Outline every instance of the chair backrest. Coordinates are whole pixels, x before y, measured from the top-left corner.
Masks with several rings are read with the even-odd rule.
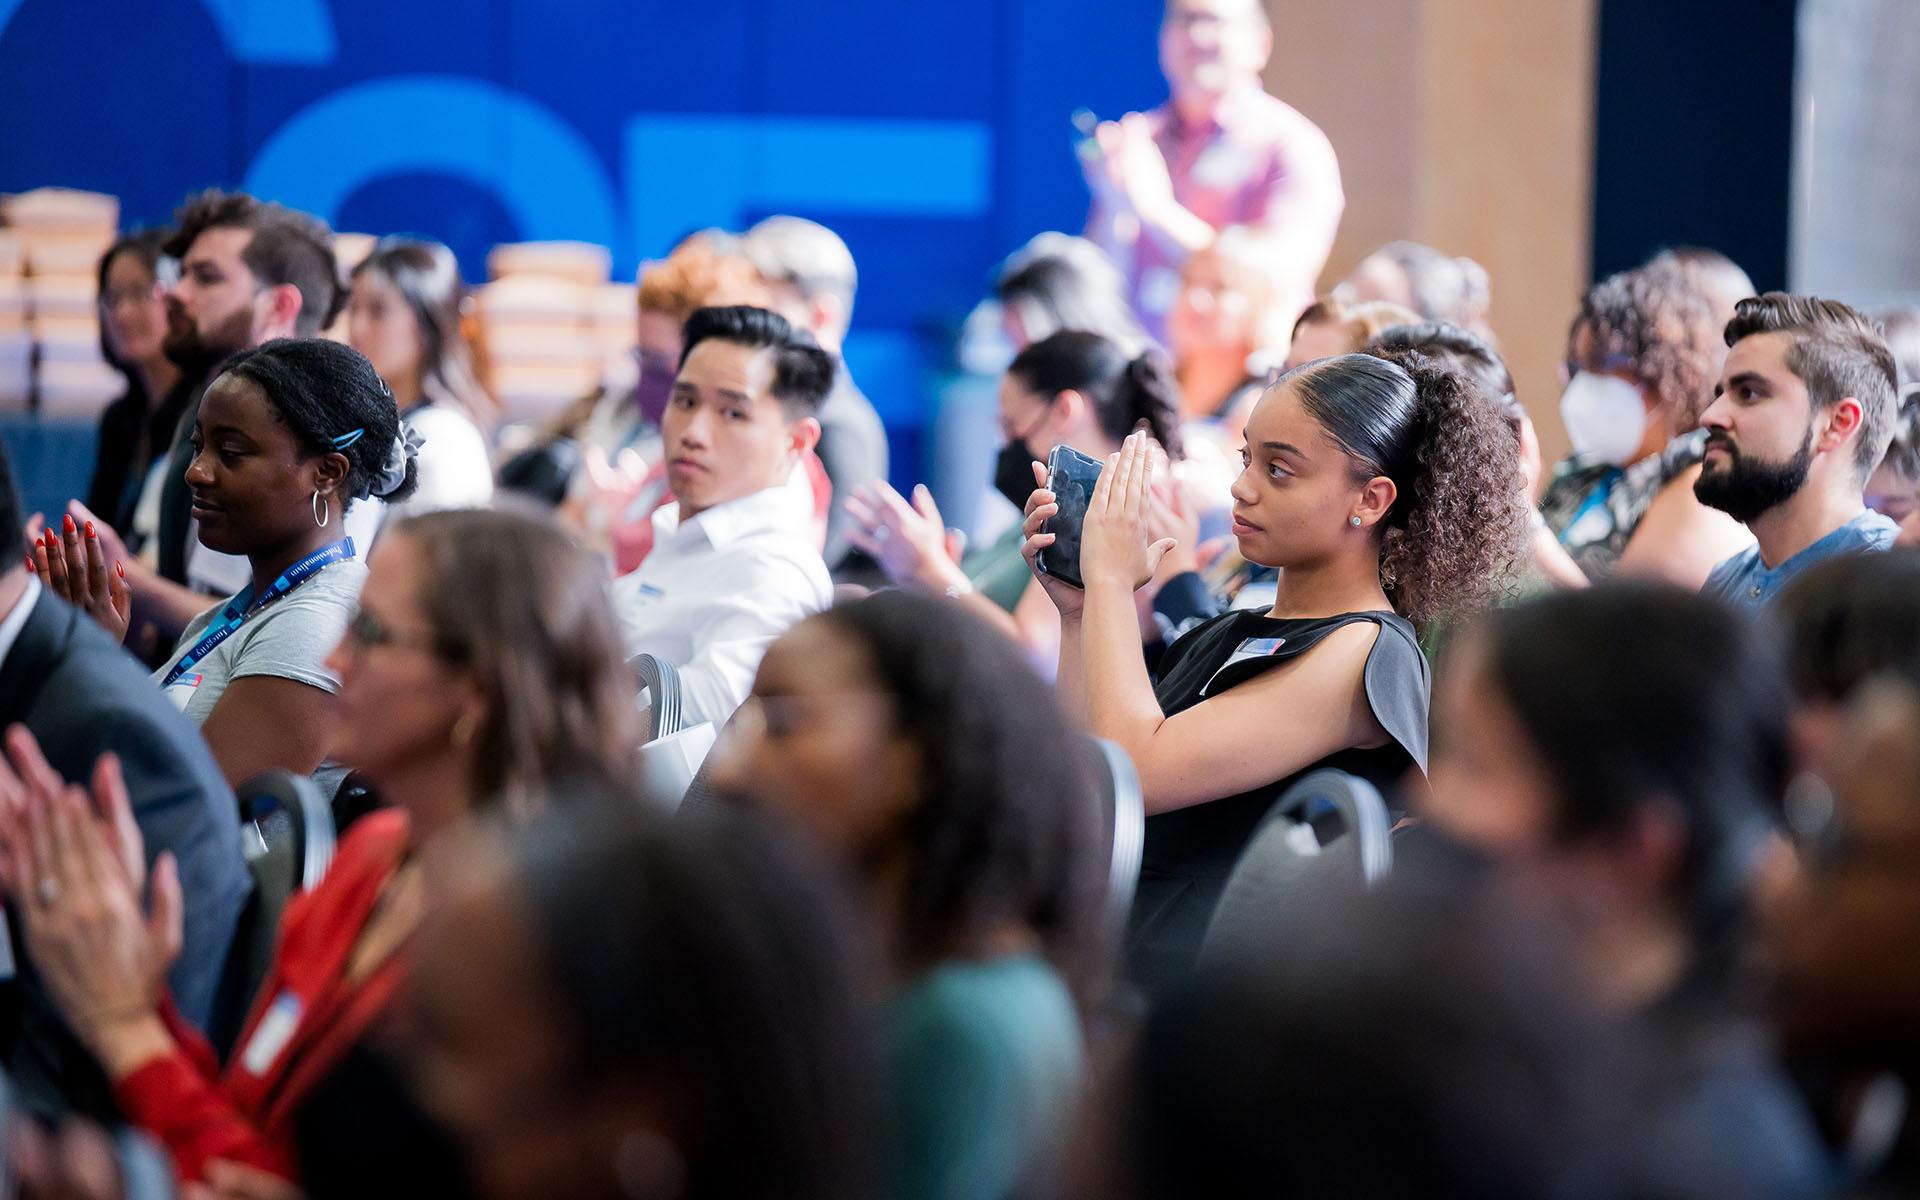
[[[1326,768],[1308,775],[1282,795],[1257,829],[1232,872],[1211,923],[1202,953],[1203,961],[1261,951],[1269,931],[1289,918],[1300,898],[1337,884],[1372,886],[1386,878],[1392,866],[1391,819],[1386,802],[1373,784],[1343,772]]]
[[[1144,838],[1144,804],[1141,784],[1136,770],[1127,754],[1116,743],[1100,738],[1089,738],[1094,777],[1104,818],[1109,867],[1106,906],[1108,926],[1116,937],[1125,930],[1140,875]]]
[[[646,795],[671,812],[679,808],[716,741],[715,729],[711,722],[701,722],[652,740],[640,747],[637,757],[637,774]]]
[[[675,666],[646,652],[629,659],[629,665],[634,671],[639,687],[649,694],[649,716],[648,741],[652,742],[675,734],[683,728],[679,674]]]
[[[224,1053],[238,1035],[275,955],[283,911],[293,894],[316,886],[333,859],[336,837],[331,801],[312,779],[276,769],[255,777],[236,789],[243,827],[243,846],[253,883],[253,894],[242,914],[229,955],[208,1033],[216,1048]]]
[[[693,816],[726,808],[729,803],[714,785],[712,779],[715,766],[721,757],[738,714],[720,727],[712,744],[708,747],[698,768],[684,790],[676,812],[682,815]]]

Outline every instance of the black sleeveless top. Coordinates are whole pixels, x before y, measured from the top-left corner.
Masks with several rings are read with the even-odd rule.
[[[1256,611],[1232,611],[1205,622],[1171,644],[1163,660],[1155,697],[1169,718],[1306,653],[1337,628],[1365,621],[1381,627],[1364,669],[1365,692],[1374,715],[1391,740],[1379,748],[1342,750],[1262,787],[1147,818],[1142,872],[1131,916],[1127,950],[1127,974],[1152,996],[1183,978],[1191,968],[1232,868],[1270,807],[1296,780],[1320,768],[1334,768],[1370,781],[1397,808],[1397,786],[1410,769],[1426,770],[1430,673],[1413,627],[1396,613],[1372,611],[1317,618],[1275,619]],[[1274,713],[1276,723],[1286,720],[1285,712]]]

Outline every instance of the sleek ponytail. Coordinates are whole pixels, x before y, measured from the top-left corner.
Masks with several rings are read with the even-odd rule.
[[[1119,344],[1101,335],[1077,330],[1063,330],[1030,345],[1015,358],[1007,371],[1033,392],[1050,397],[1071,389],[1088,397],[1101,429],[1118,442],[1143,425],[1173,459],[1181,457],[1180,412],[1177,387],[1171,369],[1157,351],[1149,350],[1131,359]]]
[[[1306,410],[1354,458],[1357,476],[1385,476],[1395,483],[1398,495],[1382,524],[1381,576],[1397,611],[1417,622],[1458,615],[1489,603],[1507,580],[1524,544],[1529,519],[1519,478],[1519,439],[1500,408],[1468,376],[1414,350],[1340,356],[1303,367],[1285,377]]]

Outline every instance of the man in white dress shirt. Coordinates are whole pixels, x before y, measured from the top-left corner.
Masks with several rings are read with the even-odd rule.
[[[615,581],[612,594],[630,656],[646,652],[679,668],[684,721],[723,723],[746,697],[765,648],[792,624],[831,603],[831,583],[811,523],[811,507],[797,500],[788,480],[819,439],[818,409],[833,384],[835,362],[812,338],[769,310],[741,306],[698,309],[686,322],[681,363],[661,425],[668,483],[676,501],[655,512],[653,548],[635,571]]]

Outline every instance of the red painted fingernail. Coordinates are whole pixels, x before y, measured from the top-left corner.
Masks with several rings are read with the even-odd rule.
[[[36,563],[31,553],[25,555],[26,567],[30,572],[36,570]]]
[[[126,575],[123,562],[116,561],[116,572],[122,580],[126,579]]]
[[[70,534],[76,532],[76,525],[70,514],[63,517],[65,532]]]
[[[88,539],[94,539],[96,535],[93,522],[89,520],[85,524],[85,534]]]

